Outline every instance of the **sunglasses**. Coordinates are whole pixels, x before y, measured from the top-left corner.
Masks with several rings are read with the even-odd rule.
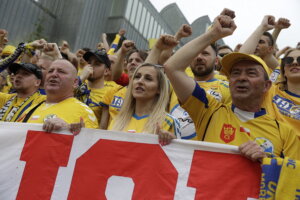
[[[298,58],[291,57],[287,57],[283,58],[283,60],[284,64],[289,65],[290,65],[294,62],[295,58],[298,64],[299,66],[300,64],[300,56],[296,57]]]

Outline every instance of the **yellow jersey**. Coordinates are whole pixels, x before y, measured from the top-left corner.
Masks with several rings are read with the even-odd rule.
[[[98,122],[99,124],[101,120],[102,108],[101,101],[107,91],[117,86],[117,84],[113,81],[105,81],[104,83],[104,87],[97,89],[99,88],[91,88],[85,85],[80,86],[81,89],[79,90],[83,90],[81,94],[76,96],[79,100],[89,106],[94,112],[98,120]]]
[[[170,108],[169,113],[177,119],[178,119],[179,123],[180,123],[182,139],[189,139],[196,140],[196,134],[195,127],[191,118],[187,112],[180,106],[176,95],[174,91],[173,91],[171,95],[170,104]],[[199,81],[197,82],[201,87],[205,89],[206,93],[212,96],[213,97],[217,100],[225,104],[231,104],[231,96],[230,94],[228,82],[214,78],[208,81]]]
[[[292,129],[279,122],[266,113],[266,109],[261,109],[261,111],[255,113],[243,111],[232,105],[226,105],[219,102],[205,92],[206,91],[196,84],[195,88],[192,95],[188,99],[182,106],[189,114],[193,120],[196,128],[197,136],[197,140],[211,142],[220,143],[239,146],[248,141],[254,141],[262,147],[264,151],[272,154],[276,156],[287,156],[296,159],[300,159],[299,141]]]
[[[45,101],[46,97],[45,95],[42,95],[38,92],[36,92],[30,96],[26,98],[19,98],[16,93],[14,94],[10,94],[0,93],[0,121],[15,122],[19,120],[25,113],[27,113],[37,105],[44,101]]]
[[[48,119],[57,117],[62,119],[66,122],[70,124],[71,123],[79,123],[81,118],[83,119],[86,128],[98,128],[98,124],[96,116],[95,116],[93,111],[86,105],[81,102],[75,98],[71,97],[64,100],[58,103],[52,104],[43,103],[33,112],[28,121],[28,123],[43,123]]]
[[[138,133],[142,133],[145,125],[147,123],[149,116],[150,115],[138,116],[135,114],[134,114],[131,119],[129,123],[125,129],[124,127],[124,132]],[[179,126],[180,126],[177,120],[172,116],[168,114],[167,113],[165,119],[162,124],[162,129],[170,132],[175,134],[174,135],[178,138],[182,138],[181,137]],[[111,124],[109,125],[108,130],[112,130],[112,128],[114,124],[115,121],[113,120]]]
[[[264,106],[267,110],[268,113],[279,121],[280,121],[290,126],[296,133],[300,138],[300,95],[297,95],[290,92],[286,90],[285,91],[280,89],[278,85],[273,85],[268,92],[265,98],[264,102]]]
[[[110,121],[114,119],[115,117],[119,112],[124,101],[125,95],[126,95],[127,87],[122,86],[118,85],[118,86],[111,90],[107,91],[107,92],[104,96],[101,103],[104,106],[108,106],[109,108]]]

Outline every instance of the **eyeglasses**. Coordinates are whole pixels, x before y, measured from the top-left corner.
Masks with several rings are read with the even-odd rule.
[[[291,57],[287,57],[283,58],[283,60],[284,64],[289,65],[290,65],[294,62],[295,58],[298,64],[299,66],[300,64],[300,56],[296,57],[298,58]]]

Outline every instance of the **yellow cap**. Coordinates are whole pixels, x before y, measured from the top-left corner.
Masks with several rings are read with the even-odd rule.
[[[6,45],[2,51],[2,55],[9,55],[13,54],[16,49],[17,48],[11,45]]]
[[[253,61],[261,65],[268,74],[269,70],[269,69],[265,62],[259,57],[255,55],[234,52],[229,54],[228,54],[222,58],[221,62],[222,66],[221,72],[222,71],[227,77],[230,75],[231,69],[233,66],[235,64],[241,61],[246,60]]]

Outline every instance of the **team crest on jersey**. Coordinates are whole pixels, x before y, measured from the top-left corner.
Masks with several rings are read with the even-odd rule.
[[[228,143],[234,140],[235,136],[235,134],[236,128],[235,128],[230,124],[223,124],[223,126],[221,132],[220,138],[226,143]]]
[[[257,137],[259,138],[255,138],[255,142],[261,147],[264,149],[264,152],[273,153],[274,153],[274,146],[271,141],[263,137]]]
[[[288,99],[282,97],[278,95],[274,96],[272,101],[275,103],[281,114],[285,115],[286,116],[290,117],[294,119],[300,120],[300,106],[295,104],[294,102]]]
[[[50,115],[46,115],[44,119],[44,122],[48,120],[49,119],[57,118],[57,115],[53,114],[48,114]]]

